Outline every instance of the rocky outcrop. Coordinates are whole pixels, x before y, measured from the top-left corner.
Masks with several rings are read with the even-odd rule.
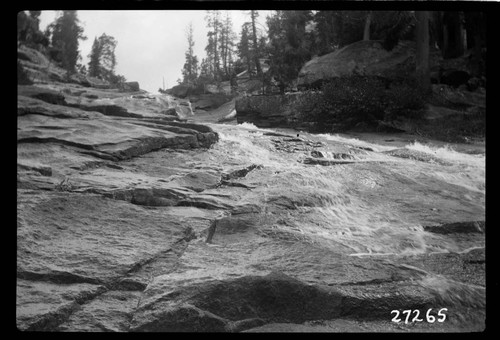
[[[392,78],[405,77],[414,72],[415,66],[415,43],[410,41],[401,41],[390,51],[385,50],[380,41],[358,41],[333,52],[320,57],[315,58],[305,64],[299,72],[297,84],[299,88],[304,87],[318,86],[324,81],[331,78],[354,75],[380,76],[387,78]],[[431,53],[431,68],[439,68],[439,62],[440,58],[438,53]]]
[[[248,122],[260,127],[282,127],[293,126],[296,113],[293,109],[295,102],[299,100],[301,95],[299,92],[295,94],[264,96],[249,96],[237,98],[235,103],[236,117],[238,123]]]
[[[168,93],[172,95],[173,96],[180,98],[185,98],[193,91],[193,87],[188,85],[180,84],[178,85],[177,85],[168,90]]]
[[[91,153],[95,156],[107,159],[126,159],[164,148],[188,148],[209,147],[218,140],[216,133],[208,131],[201,132],[195,129],[176,126],[169,127],[168,122],[162,121],[160,117],[157,123],[150,121],[147,126],[133,120],[125,121],[116,121],[94,112],[85,113],[80,110],[68,109],[60,109],[58,105],[44,104],[40,101],[26,100],[21,97],[18,103],[18,144],[33,143],[56,143],[76,147]]]
[[[123,88],[122,90],[126,92],[135,92],[140,91],[140,87],[138,82],[136,81],[132,81],[134,82],[126,82],[123,84]]]

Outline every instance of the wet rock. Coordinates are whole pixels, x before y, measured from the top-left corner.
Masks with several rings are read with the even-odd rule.
[[[192,104],[193,108],[197,111],[201,109],[204,110],[212,110],[218,108],[222,105],[230,101],[232,97],[222,94],[202,94],[198,95],[192,95],[188,98]]]
[[[22,194],[18,196],[20,210],[18,216],[18,256],[17,269],[22,278],[31,280],[69,284],[83,283],[110,284],[123,276],[132,268],[145,259],[153,257],[184,237],[183,230],[179,217],[172,216],[167,212],[147,210],[122,201],[103,198],[98,195],[93,196],[60,192],[62,193],[43,193],[35,195]],[[106,219],[99,218],[102,211],[106,211]]]
[[[125,108],[121,106],[111,104],[109,105],[90,104],[84,105],[80,104],[78,107],[84,110],[89,111],[94,111],[99,112],[106,116],[125,117],[142,118],[142,115],[130,112]]]
[[[258,318],[250,318],[252,319],[247,319],[241,320],[234,322],[230,322],[227,327],[226,331],[231,332],[240,332],[244,330],[255,328],[263,325],[266,323],[265,320]]]
[[[222,175],[222,179],[227,181],[230,180],[246,177],[247,174],[251,171],[255,169],[261,169],[262,165],[253,164],[243,169],[235,170],[233,171],[228,174],[224,174]]]
[[[130,331],[137,332],[222,332],[226,331],[227,325],[227,321],[212,313],[200,309],[190,304],[170,307],[157,311],[150,312],[144,309],[136,312],[131,324]]]
[[[180,206],[195,207],[203,209],[218,210],[231,210],[231,205],[217,197],[208,195],[193,195],[177,202],[176,206]]]
[[[332,290],[327,288],[307,285],[300,281],[278,272],[261,277],[245,277],[231,281],[211,284],[202,290],[192,298],[199,307],[209,310],[229,319],[236,320],[255,318],[277,321],[301,322],[310,319],[332,319],[340,314],[341,295]],[[230,303],[238,300],[238,304]]]
[[[327,166],[336,165],[349,164],[356,163],[356,161],[351,160],[339,159],[335,159],[315,158],[307,157],[301,161],[303,164],[314,165],[318,165]]]
[[[82,306],[68,317],[64,322],[57,327],[56,331],[71,332],[126,332],[129,330],[130,320],[137,305],[137,302],[140,298],[140,293],[131,291],[108,291]]]
[[[284,127],[291,126],[290,121],[294,119],[294,115],[291,108],[294,106],[296,101],[300,99],[301,93],[296,94],[265,96],[250,96],[237,98],[235,103],[236,117],[238,124],[244,123],[245,122],[252,123],[259,127]]]
[[[215,234],[227,234],[242,233],[255,226],[258,220],[258,216],[255,214],[240,214],[238,215],[225,217],[216,221],[216,227]]]
[[[424,288],[416,285],[409,285],[398,282],[389,282],[391,283],[369,285],[361,287],[355,286],[343,286],[339,288],[344,296],[342,303],[342,316],[351,318],[369,320],[384,318],[393,310],[413,310],[417,309],[422,310],[426,310],[433,307],[436,302],[436,300],[432,294]]]
[[[167,109],[163,111],[162,110],[162,114],[169,116],[173,116],[177,117],[176,109],[174,108],[171,108]]]
[[[58,115],[50,117],[43,117],[37,114],[25,114],[29,112],[40,113],[41,110],[34,109],[30,106],[21,106],[18,110],[23,110],[23,114],[18,120],[18,139],[18,143],[47,142],[53,142],[76,147],[97,152],[95,156],[100,156],[100,153],[120,159],[126,159],[164,148],[179,148],[184,149],[188,148],[209,147],[217,141],[218,137],[214,132],[200,133],[193,131],[189,134],[179,134],[153,128],[138,127],[132,122],[114,121],[103,119],[96,119],[85,121],[77,119],[57,119],[61,114],[65,117],[74,117],[75,115],[92,116],[84,114],[80,111],[69,111],[44,107],[42,113],[48,115]],[[205,131],[211,131],[208,127]]]
[[[136,188],[133,192],[132,197],[130,201],[133,204],[141,205],[146,206],[172,206],[176,204],[174,200],[162,197],[156,196],[154,195],[152,190],[146,189]]]
[[[221,179],[220,176],[211,173],[200,171],[195,171],[179,178],[173,180],[172,183],[174,183],[180,187],[183,187],[192,190],[196,192],[201,192],[209,188],[213,188],[219,185]]]
[[[20,160],[22,161],[18,161],[18,168],[26,170],[31,170],[35,171],[39,173],[43,176],[52,176],[52,168],[49,166],[31,161],[26,161]]]
[[[227,122],[232,121],[236,119],[236,114],[237,114],[236,110],[233,109],[230,113],[223,117],[218,120],[218,122]]]
[[[330,202],[332,197],[325,192],[319,191],[313,191],[307,190],[300,191],[284,189],[280,194],[275,195],[271,195],[267,198],[266,203],[271,204],[271,207],[267,207],[267,209],[286,209],[295,210],[301,207],[321,207]]]
[[[55,91],[34,86],[18,86],[18,96],[23,96],[38,99],[50,104],[59,105],[66,105],[65,96]]]
[[[424,230],[429,232],[441,234],[460,233],[485,233],[486,226],[484,221],[474,221],[470,222],[463,222],[449,223],[433,226],[424,226]]]
[[[262,319],[267,321],[298,322],[317,319],[331,319],[340,315],[342,296],[333,289],[306,284],[281,273],[275,272],[265,276],[246,276],[232,280],[208,282],[202,285],[191,286],[180,289],[170,304],[183,305],[187,299],[198,310],[202,310],[209,315],[216,315],[219,319],[235,321],[254,319]],[[152,302],[148,307],[158,310],[162,309],[160,299],[156,302]],[[198,318],[201,313],[192,313]],[[146,306],[140,309],[145,310]]]
[[[98,285],[84,284],[74,284],[62,285],[44,282],[40,282],[18,279],[16,291],[17,295],[16,304],[16,325],[18,329],[25,331],[51,331],[66,320],[71,314],[79,308],[79,304],[84,302],[100,294],[104,291],[104,287]]]
[[[310,151],[312,152],[310,153],[312,157],[317,158],[323,158],[325,157],[321,151],[313,150],[314,151]]]
[[[21,96],[18,96],[17,103],[17,110],[18,116],[23,116],[31,114],[41,115],[48,116],[56,118],[70,118],[91,119],[98,118],[102,115],[100,113],[92,112],[86,112],[86,111],[74,108],[70,108],[65,106],[50,104],[38,99]]]
[[[401,149],[396,149],[384,152],[384,153],[394,157],[410,159],[418,161],[427,162],[432,162],[444,165],[449,165],[450,163],[429,153],[424,152],[420,151],[403,148],[399,148]]]

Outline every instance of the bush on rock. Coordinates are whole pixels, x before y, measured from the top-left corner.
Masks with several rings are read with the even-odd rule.
[[[323,131],[331,131],[334,127],[342,129],[350,128],[361,122],[374,122],[384,120],[392,120],[400,117],[419,118],[425,107],[425,97],[414,82],[408,80],[390,81],[384,78],[372,76],[350,76],[335,78],[322,85],[321,91],[310,91],[302,95],[296,106],[302,121],[315,123],[317,129]]]

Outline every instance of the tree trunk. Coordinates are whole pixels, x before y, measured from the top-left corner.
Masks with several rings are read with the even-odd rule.
[[[370,28],[372,17],[372,11],[369,11],[366,18],[365,23],[363,38],[363,40],[370,40]]]
[[[449,53],[449,49],[448,32],[448,26],[449,25],[445,24],[443,26],[443,40],[442,53],[442,57],[446,59]]]
[[[253,41],[253,53],[254,61],[256,66],[257,74],[260,76],[262,72],[259,61],[257,51],[258,46],[257,42],[256,25],[255,26],[256,15],[254,10],[251,10],[252,29]]]
[[[419,85],[424,92],[429,92],[431,88],[430,85],[429,48],[429,11],[416,11],[416,43],[417,47],[416,52],[416,77]]]
[[[458,16],[457,30],[458,30],[457,38],[458,52],[459,56],[463,55],[467,49],[467,38],[465,29],[464,24],[464,13],[460,12]]]

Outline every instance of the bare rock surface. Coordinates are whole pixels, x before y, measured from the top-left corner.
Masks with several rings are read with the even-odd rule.
[[[303,66],[298,75],[298,87],[310,86],[335,77],[348,76],[357,74],[375,76],[380,76],[390,78],[395,78],[411,74],[415,68],[415,43],[411,41],[401,41],[393,49],[389,51],[383,48],[381,41],[370,40],[366,41],[362,40],[346,46],[331,53],[312,59]],[[438,53],[431,53],[430,64],[431,68],[439,66],[440,57]]]
[[[186,332],[341,332],[482,331],[485,326],[485,153],[463,153],[430,144],[418,146],[400,138],[389,143],[371,137],[366,140],[330,135],[314,135],[295,131],[259,129],[250,124],[222,125],[193,114],[188,121],[164,112],[175,104],[167,97],[90,88],[75,84],[52,83],[18,89],[17,217],[17,287],[16,326],[21,330],[39,331]],[[421,315],[447,307],[447,322],[392,322],[391,310],[419,310]],[[115,107],[123,115],[109,114],[108,108]]]

